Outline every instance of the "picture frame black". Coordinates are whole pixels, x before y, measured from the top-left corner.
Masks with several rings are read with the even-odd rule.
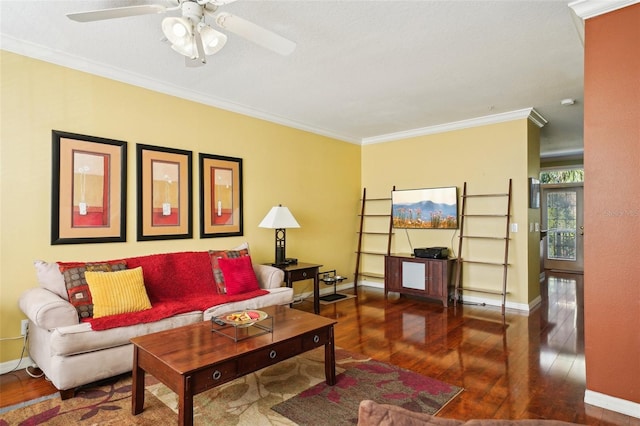
[[[208,238],[238,236],[243,236],[243,165],[242,158],[200,153],[199,158],[200,188],[200,238]]]
[[[192,151],[142,144],[136,144],[137,170],[137,241],[146,241],[176,239],[189,239],[193,237],[193,218],[192,207],[193,203],[192,182]]]
[[[127,142],[123,141],[56,130],[52,130],[51,245],[126,242],[127,146]]]

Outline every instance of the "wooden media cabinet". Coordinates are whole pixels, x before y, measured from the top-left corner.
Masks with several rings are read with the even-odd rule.
[[[384,284],[385,298],[391,292],[440,300],[444,307],[448,307],[449,288],[453,286],[453,267],[456,259],[415,258],[409,255],[387,255],[385,259],[385,275]]]

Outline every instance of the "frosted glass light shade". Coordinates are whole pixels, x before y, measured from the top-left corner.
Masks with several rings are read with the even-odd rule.
[[[219,32],[208,26],[203,26],[199,31],[202,39],[205,55],[212,55],[216,53],[223,48],[227,41],[227,37],[224,33]]]
[[[162,20],[162,29],[164,34],[173,45],[183,45],[191,42],[193,35],[193,26],[189,20],[185,18],[173,17],[168,17]]]

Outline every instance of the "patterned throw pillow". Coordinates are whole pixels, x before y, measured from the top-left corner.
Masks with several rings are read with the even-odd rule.
[[[252,291],[259,290],[259,285],[254,271],[252,265],[250,256],[244,256],[236,258],[219,258],[219,264],[225,278],[225,283],[227,294],[232,295],[247,293]]]
[[[249,256],[249,248],[246,243],[231,250],[210,250],[209,253],[211,260],[214,278],[219,294],[226,294],[226,289],[224,276],[219,264],[218,259],[223,258],[227,259],[230,258],[238,258],[244,256]]]
[[[106,272],[119,271],[127,269],[127,265],[125,261],[84,263],[74,262],[58,262],[59,267],[64,279],[70,303],[76,308],[80,321],[93,317],[93,305],[91,295],[85,276],[85,271]]]
[[[93,317],[96,318],[126,313],[136,312],[148,309],[152,307],[145,289],[142,267],[114,272],[99,272],[85,271],[85,277],[91,293],[93,304]]]

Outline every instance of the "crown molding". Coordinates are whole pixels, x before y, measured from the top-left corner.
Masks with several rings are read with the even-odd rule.
[[[47,48],[2,34],[0,34],[0,45],[1,49],[24,56],[80,71],[165,94],[258,119],[315,134],[359,145],[362,139],[353,136],[338,134],[328,130],[308,125],[260,110],[251,108],[221,99],[203,95],[198,92],[188,90],[181,87],[157,80],[98,62],[88,60],[57,50]]]
[[[358,145],[365,145],[392,141],[499,123],[527,118],[539,127],[543,127],[548,121],[533,108],[528,108],[497,114],[399,132],[363,138],[351,135],[339,134],[325,129],[312,126],[292,120],[260,110],[251,108],[221,99],[205,96],[198,92],[187,90],[181,87],[157,80],[98,62],[88,60],[57,50],[47,48],[0,34],[0,45],[3,50],[95,75],[198,103],[303,131]]]
[[[575,13],[579,17],[584,20],[617,10],[640,2],[640,0],[577,0],[567,4]]]
[[[426,127],[405,131],[365,138],[362,139],[362,145],[366,145],[387,142],[416,137],[435,134],[476,127],[523,119],[528,119],[538,126],[542,127],[549,122],[533,108],[527,108],[518,110],[470,119]]]

